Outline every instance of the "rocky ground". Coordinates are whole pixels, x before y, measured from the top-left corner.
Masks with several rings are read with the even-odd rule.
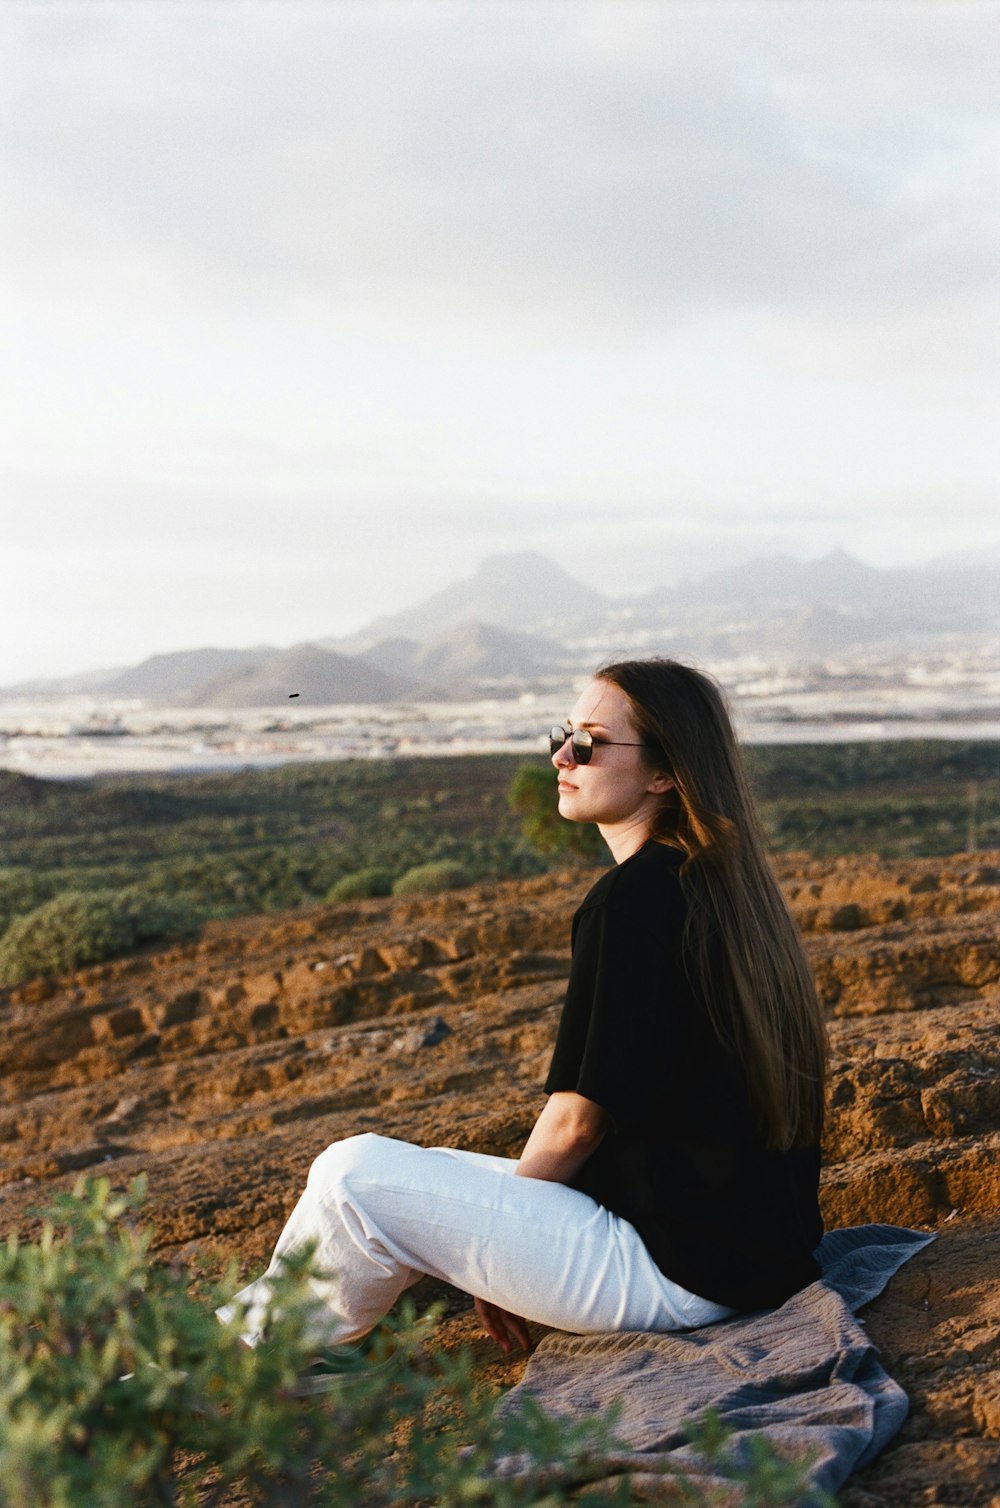
[[[315,1154],[333,1139],[367,1128],[417,1141],[516,1155],[536,1114],[567,970],[570,917],[592,876],[581,871],[421,898],[372,901],[209,925],[200,941],[0,992],[0,1203],[4,1230],[30,1227],[29,1211],[89,1168],[123,1182],[145,1170],[161,1249],[188,1253],[193,1245],[236,1254],[247,1276],[263,1264]],[[939,1239],[908,1264],[864,1317],[889,1370],[911,1394],[911,1417],[889,1450],[842,1491],[843,1507],[1000,1504],[1000,933],[1000,854],[930,861],[783,858],[780,877],[802,928],[831,1024],[833,1059],[823,1203],[828,1226],[878,1220],[936,1229]],[[450,1291],[445,1339],[473,1342],[485,1379],[514,1380],[524,1361],[505,1361],[476,1332],[466,1299]]]

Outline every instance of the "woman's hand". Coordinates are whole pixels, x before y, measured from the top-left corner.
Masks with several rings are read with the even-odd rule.
[[[601,1106],[573,1092],[556,1092],[549,1097],[531,1132],[515,1171],[519,1176],[554,1182],[567,1182],[598,1146],[609,1128],[610,1118]],[[474,1301],[476,1312],[488,1333],[507,1355],[516,1347],[527,1351],[532,1348],[525,1318],[508,1312],[493,1302],[477,1297]]]
[[[484,1299],[474,1298],[474,1305],[477,1313],[487,1332],[507,1355],[517,1346],[526,1351],[531,1350],[531,1342],[525,1320]]]

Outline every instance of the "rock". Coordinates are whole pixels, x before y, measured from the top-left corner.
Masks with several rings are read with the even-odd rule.
[[[854,902],[839,906],[832,914],[830,918],[830,926],[832,931],[852,931],[857,930],[867,925],[869,920],[863,908]]]
[[[439,1016],[428,1026],[415,1026],[394,1040],[391,1048],[391,1052],[412,1054],[425,1048],[438,1046],[448,1036],[452,1034],[452,1028]]]
[[[1000,1371],[992,1370],[974,1380],[972,1391],[972,1413],[975,1424],[986,1439],[1000,1440]]]
[[[249,1270],[261,1268],[319,1150],[359,1130],[516,1157],[537,1115],[566,972],[571,916],[595,873],[575,870],[455,893],[211,922],[200,941],[18,987],[0,1018],[3,1100],[0,1134],[0,1203],[5,1231],[34,1228],[32,1211],[90,1166],[122,1185],[141,1170],[149,1175],[151,1221],[164,1254],[202,1239]],[[838,1495],[843,1508],[908,1508],[919,1503],[990,1504],[1000,1477],[1000,1032],[1000,854],[930,860],[829,859],[786,854],[777,863],[787,894],[808,926],[807,948],[830,1019],[832,1060],[822,1206],[831,1225],[877,1220],[937,1228],[939,1238],[905,1268],[863,1316],[885,1364],[911,1395],[911,1415],[897,1441]],[[470,1338],[467,1299],[424,1280],[417,1302],[445,1299],[445,1344]],[[497,1384],[516,1380],[521,1363],[490,1363]]]
[[[115,1040],[142,1032],[146,1025],[143,1012],[140,1008],[130,1006],[113,1011],[103,1015],[95,1013],[91,1024],[94,1039],[99,1042],[110,1038]]]

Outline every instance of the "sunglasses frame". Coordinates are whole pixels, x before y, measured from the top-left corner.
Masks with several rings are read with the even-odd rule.
[[[618,741],[601,738],[596,738],[586,729],[567,730],[560,725],[552,725],[548,734],[550,754],[553,758],[569,741],[574,761],[579,765],[585,765],[589,763],[596,748],[607,745],[625,747],[647,747],[647,743]]]

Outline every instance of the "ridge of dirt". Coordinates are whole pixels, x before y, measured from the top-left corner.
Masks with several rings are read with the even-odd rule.
[[[517,1156],[538,1110],[568,967],[570,917],[594,875],[580,870],[426,897],[359,902],[210,924],[200,940],[0,991],[0,1203],[5,1231],[32,1227],[31,1210],[89,1169],[120,1182],[145,1171],[159,1250],[188,1255],[192,1244],[238,1258],[244,1276],[262,1265],[316,1154],[331,1141],[366,1128],[416,1141]],[[934,1229],[939,1238],[910,1262],[863,1316],[886,1365],[911,1395],[911,1415],[895,1442],[841,1492],[843,1508],[1000,1504],[1000,857],[990,853],[936,860],[816,859],[794,854],[777,860],[779,877],[802,931],[830,1022],[832,1057],[822,1201],[828,1226],[877,1220]],[[423,1297],[445,1296],[444,1342],[472,1344],[484,1380],[515,1381],[524,1362],[501,1359],[477,1333],[465,1297],[424,1282]]]

